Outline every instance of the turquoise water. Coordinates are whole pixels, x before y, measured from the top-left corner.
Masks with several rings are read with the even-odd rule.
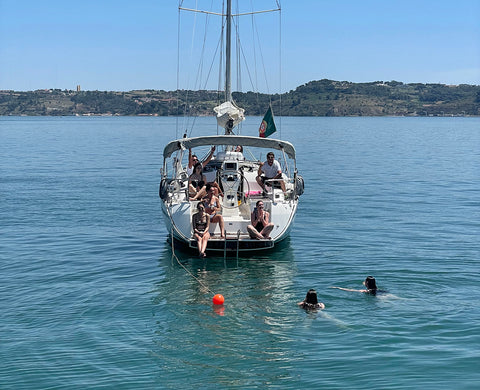
[[[199,258],[175,249],[180,262],[203,283],[196,282],[174,259],[161,216],[157,189],[163,146],[175,133],[175,118],[1,118],[0,123],[0,389],[157,389],[198,388],[353,389],[372,387],[387,389],[479,389],[480,304],[479,273],[480,243],[480,118],[281,118],[282,138],[293,141],[299,155],[298,166],[307,183],[291,236],[277,251],[248,258]],[[374,275],[386,294],[375,297],[328,288],[332,285],[359,289],[366,275]],[[308,314],[296,306],[309,288],[316,288],[327,310]],[[253,136],[261,118],[250,118],[242,133]],[[225,296],[225,307],[212,307],[210,290]],[[197,123],[207,129],[212,118],[200,118]]]

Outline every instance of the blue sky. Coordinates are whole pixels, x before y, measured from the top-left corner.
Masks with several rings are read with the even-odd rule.
[[[311,80],[328,79],[361,82],[397,80],[408,83],[480,84],[480,0],[329,0],[282,0],[281,90],[288,91]],[[84,90],[112,90],[155,89],[174,90],[177,86],[177,42],[178,0],[41,0],[0,0],[0,89],[29,90],[52,88],[74,89],[79,83]],[[275,1],[245,0],[246,3],[269,7]],[[265,28],[279,19],[266,16]],[[196,2],[185,0],[185,6]]]

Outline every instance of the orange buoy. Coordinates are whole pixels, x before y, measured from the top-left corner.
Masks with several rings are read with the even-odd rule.
[[[220,294],[216,294],[213,298],[212,300],[214,305],[222,305],[224,302],[224,297]]]

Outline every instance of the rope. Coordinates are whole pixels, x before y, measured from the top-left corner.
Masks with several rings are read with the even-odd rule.
[[[173,230],[173,226],[171,232],[172,251],[172,255],[180,266],[194,279],[205,289],[213,295],[215,295],[215,293],[211,290],[200,280],[187,269],[180,261],[176,255],[174,249],[174,243]]]

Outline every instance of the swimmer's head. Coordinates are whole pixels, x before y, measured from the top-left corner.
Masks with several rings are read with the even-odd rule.
[[[367,277],[363,283],[368,290],[371,290],[376,291],[377,289],[375,278],[372,276],[367,276]]]
[[[310,289],[307,293],[304,303],[315,305],[318,304],[317,294],[315,290],[314,289]]]

